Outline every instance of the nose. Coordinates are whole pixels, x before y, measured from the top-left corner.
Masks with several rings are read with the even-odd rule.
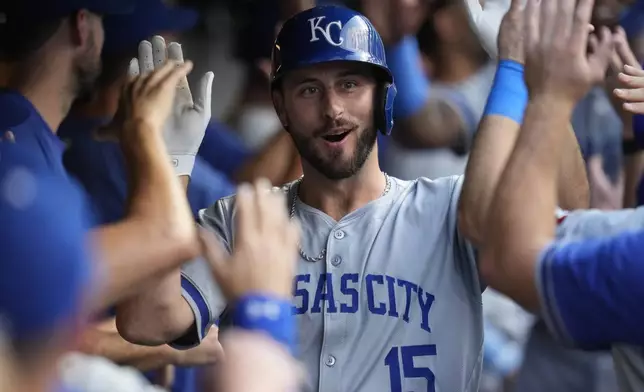
[[[342,117],[344,110],[344,103],[341,97],[332,89],[328,89],[324,97],[324,114],[326,119],[332,120],[336,120]]]

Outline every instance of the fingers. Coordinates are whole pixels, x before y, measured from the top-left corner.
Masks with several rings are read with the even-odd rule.
[[[165,79],[175,70],[176,65],[173,61],[168,61],[162,65],[155,70],[148,78],[145,84],[152,88],[153,88],[159,84]]]
[[[588,26],[590,23],[594,1],[595,0],[578,0],[576,10],[575,8],[573,23],[571,41],[573,47],[581,51],[584,55],[587,48],[588,38]]]
[[[540,0],[541,3],[540,8],[540,33],[542,42],[551,42],[555,39],[564,39],[568,36],[556,36],[563,33],[564,30],[569,22],[566,18],[566,15],[558,9],[559,4],[562,4],[570,0]]]
[[[276,215],[276,211],[272,210],[274,207],[272,202],[273,198],[270,192],[272,186],[269,180],[265,178],[259,178],[254,182],[255,191],[253,197],[257,210],[257,224],[262,230],[262,232],[270,232],[271,229],[276,226],[278,215]]]
[[[624,29],[618,26],[613,36],[615,44],[616,52],[620,56],[622,64],[627,64],[634,67],[640,68],[640,65],[629,44]]]
[[[588,62],[594,74],[594,78],[599,81],[604,79],[604,76],[614,51],[614,45],[612,35],[608,27],[602,26],[599,30],[598,42],[595,50],[588,58]],[[581,0],[585,2],[589,0]]]
[[[235,201],[236,223],[236,233],[235,238],[239,241],[248,241],[247,235],[255,233],[257,229],[255,219],[256,221],[257,210],[253,200],[254,196],[254,190],[250,184],[244,183],[239,185]]]
[[[631,102],[644,102],[644,86],[639,88],[619,89],[614,89],[614,93],[616,96],[624,101]]]
[[[214,72],[208,72],[200,79],[199,87],[194,104],[195,109],[203,113],[211,110],[212,90],[212,86],[214,78]]]
[[[193,104],[193,100],[189,86],[188,80],[186,77],[179,79],[177,86],[177,96],[185,105],[192,106]],[[184,64],[184,58],[182,48],[180,44],[176,42],[171,42],[168,46],[168,58],[178,64]]]
[[[165,86],[172,87],[176,91],[176,87],[181,79],[186,77],[189,74],[193,67],[193,63],[190,61],[181,64],[177,64],[172,61],[167,62],[174,65],[174,67],[170,66],[171,70],[161,82]]]
[[[156,36],[152,37],[151,41],[153,57],[153,61],[154,69],[161,68],[166,63],[167,59],[166,48],[166,44],[164,38],[160,36],[156,35]]]
[[[625,75],[628,75],[638,77],[644,77],[644,71],[639,67],[635,67],[628,64],[627,63],[624,67],[624,71]]]
[[[128,77],[129,81],[133,80],[140,75],[140,69],[139,62],[137,58],[133,58],[130,62],[128,68]]]
[[[625,103],[623,104],[623,108],[627,111],[634,114],[644,114],[644,102],[640,102],[634,103],[628,102],[630,103]]]
[[[146,75],[150,73],[154,70],[153,52],[152,44],[148,41],[145,40],[140,42],[138,49],[138,59],[140,70],[141,75]]]
[[[526,17],[525,26],[525,30],[526,48],[532,48],[536,46],[539,41],[540,24],[540,11],[539,4],[540,0],[527,0],[526,8],[525,13]],[[526,51],[532,51],[531,49]]]
[[[571,35],[573,31],[576,27],[571,21],[574,14],[575,8],[575,0],[563,0],[559,2],[559,7],[555,11],[559,16],[560,19],[558,25],[558,32],[554,39],[561,39],[563,38],[568,39]],[[588,28],[587,23],[584,27],[587,33]]]

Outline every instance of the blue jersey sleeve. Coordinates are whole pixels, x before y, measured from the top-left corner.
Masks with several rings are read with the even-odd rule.
[[[252,154],[236,136],[232,131],[226,128],[222,123],[211,122],[208,126],[198,154],[202,158],[214,169],[223,173],[229,178],[233,178],[234,175],[244,163],[250,158]]]
[[[566,243],[555,243],[547,247],[538,258],[536,276],[543,316],[551,331],[561,340],[586,349],[595,349],[604,348],[615,343],[622,343],[644,345],[644,314],[641,310],[641,302],[644,298],[644,231],[636,231],[623,233],[612,237]]]

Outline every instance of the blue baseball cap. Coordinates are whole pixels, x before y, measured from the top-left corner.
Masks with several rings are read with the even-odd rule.
[[[116,53],[124,51],[135,50],[139,42],[159,33],[168,32],[179,32],[191,29],[196,25],[198,18],[198,13],[191,9],[166,5],[162,0],[139,0],[132,13],[125,15],[115,15],[104,18],[103,23],[105,34],[105,40],[102,53]]]
[[[83,305],[83,298],[90,283],[92,269],[86,245],[87,223],[83,213],[81,192],[66,178],[62,178],[31,157],[33,154],[16,144],[0,142],[0,255],[0,325],[10,339],[21,340],[35,339],[66,325],[77,318]]]

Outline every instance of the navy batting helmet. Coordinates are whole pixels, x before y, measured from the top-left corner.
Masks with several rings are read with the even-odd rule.
[[[288,71],[310,65],[338,61],[349,61],[369,64],[375,68],[379,77],[380,85],[376,99],[375,124],[380,131],[389,135],[393,126],[393,102],[396,94],[396,90],[392,74],[387,66],[383,42],[371,22],[363,15],[350,9],[338,6],[318,6],[300,13],[286,21],[278,35],[272,51],[272,62],[271,81],[272,87]]]

